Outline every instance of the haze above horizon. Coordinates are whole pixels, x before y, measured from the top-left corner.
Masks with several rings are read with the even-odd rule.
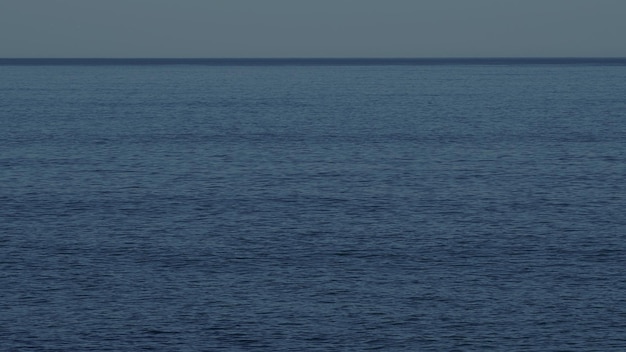
[[[545,57],[626,57],[622,34],[626,32],[626,1],[618,0],[425,0],[421,1],[409,0],[319,0],[312,2],[293,0],[180,0],[175,2],[167,0],[56,0],[4,0],[0,5],[0,58],[328,58],[440,58]]]

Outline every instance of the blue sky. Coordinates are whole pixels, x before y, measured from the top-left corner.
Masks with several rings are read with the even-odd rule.
[[[69,0],[0,0],[0,57],[308,57],[592,57],[597,56],[626,57],[626,0]]]

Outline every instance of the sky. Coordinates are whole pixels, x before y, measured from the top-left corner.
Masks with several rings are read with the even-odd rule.
[[[214,58],[379,57],[383,58],[434,57],[626,57],[626,0],[0,0],[0,57],[149,58]]]

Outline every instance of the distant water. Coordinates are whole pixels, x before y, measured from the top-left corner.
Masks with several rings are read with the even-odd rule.
[[[0,350],[13,351],[486,351],[625,351],[626,341],[626,59],[513,60],[285,60],[219,61],[4,60],[0,62]]]

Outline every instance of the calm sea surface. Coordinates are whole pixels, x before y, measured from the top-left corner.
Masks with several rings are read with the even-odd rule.
[[[0,61],[0,351],[486,351],[625,351],[626,345],[626,60],[527,61],[523,60],[327,61],[19,61]]]

